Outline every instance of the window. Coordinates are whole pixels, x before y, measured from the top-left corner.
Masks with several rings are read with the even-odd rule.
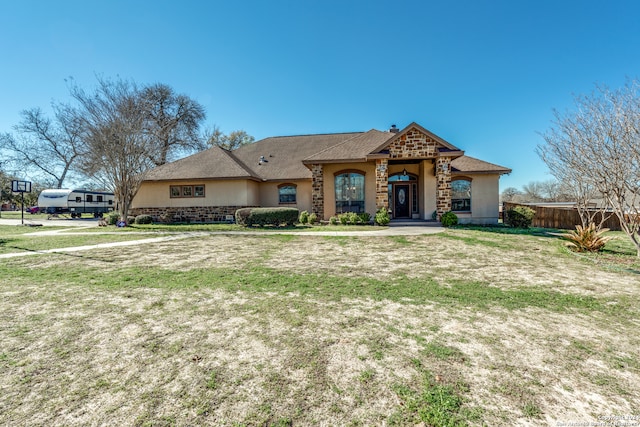
[[[75,199],[76,204],[77,203],[81,203],[82,202],[82,198],[77,196]]]
[[[452,193],[452,211],[464,212],[467,211],[467,212],[471,211],[471,181],[466,179],[459,179],[452,181],[451,185]]]
[[[86,199],[85,197],[86,202],[93,202],[93,196],[91,195],[86,195]]]
[[[296,186],[291,184],[285,184],[278,187],[279,193],[279,204],[296,204]]]
[[[205,193],[205,185],[185,185],[181,186],[170,186],[170,198],[183,198],[200,197],[204,197]]]
[[[357,172],[347,172],[335,175],[335,191],[336,213],[351,212],[361,213],[365,211],[365,193],[364,188],[365,180],[364,174]]]
[[[97,202],[103,202],[103,196],[101,195],[97,195],[96,198],[97,198]]]

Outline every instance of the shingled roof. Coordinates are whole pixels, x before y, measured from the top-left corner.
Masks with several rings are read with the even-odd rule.
[[[378,147],[396,135],[390,132],[383,132],[373,129],[367,132],[357,135],[336,145],[330,147],[303,160],[307,165],[316,162],[329,162],[352,161],[365,161],[368,155],[376,151]]]
[[[476,173],[507,174],[512,172],[511,169],[500,166],[465,155],[451,161],[452,172],[469,173]]]
[[[271,137],[250,144],[245,145],[232,152],[235,156],[253,170],[256,175],[265,180],[284,180],[311,179],[311,172],[301,161],[306,158],[352,138],[360,136],[362,132],[310,135]],[[260,161],[263,156],[265,161]]]
[[[216,146],[206,150],[176,161],[162,165],[148,172],[145,178],[148,181],[175,180],[212,179],[220,178],[218,179],[248,178],[259,179],[251,170],[247,168],[229,152]]]
[[[211,148],[174,162],[163,165],[149,172],[146,177],[147,181],[210,179],[251,179],[259,181],[285,181],[311,178],[311,170],[305,165],[317,163],[362,162],[367,161],[370,155],[376,153],[394,139],[398,137],[398,133],[372,129],[366,132],[271,137],[241,147],[233,151],[229,151],[216,147]],[[462,173],[511,173],[510,169],[467,156],[460,156],[451,162],[453,172]],[[443,140],[444,149],[456,148]],[[405,130],[420,125],[411,124]],[[440,142],[441,138],[433,136]],[[419,126],[420,132],[425,129]]]

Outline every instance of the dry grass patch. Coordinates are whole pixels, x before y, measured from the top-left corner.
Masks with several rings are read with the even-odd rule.
[[[0,267],[0,425],[81,425],[100,424],[155,425],[534,425],[576,421],[592,422],[605,415],[640,413],[639,309],[640,291],[636,273],[603,267],[562,250],[558,240],[533,235],[505,235],[460,229],[433,236],[328,238],[317,236],[240,236],[200,235],[180,240],[67,255],[57,254],[10,260]]]

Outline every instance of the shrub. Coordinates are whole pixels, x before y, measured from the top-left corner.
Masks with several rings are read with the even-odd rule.
[[[235,218],[236,224],[244,226],[251,226],[252,224],[249,219],[252,208],[242,208],[235,211]]]
[[[115,212],[111,212],[106,216],[106,220],[108,225],[116,225],[120,217],[119,213]]]
[[[135,217],[133,216],[127,216],[126,224],[128,225],[130,224],[134,224],[135,222]]]
[[[308,217],[308,223],[312,225],[318,222],[317,214],[316,213],[310,213]]]
[[[301,212],[299,218],[299,222],[304,225],[305,223],[306,225],[309,221],[309,215],[308,211],[305,210]]]
[[[517,206],[507,210],[505,213],[505,223],[509,226],[515,228],[528,228],[531,226],[535,212],[534,210],[525,206]]]
[[[361,212],[363,213],[359,213],[358,216],[360,220],[361,223],[367,224],[369,223],[371,219],[371,215],[370,214],[366,212]]]
[[[331,218],[330,216],[329,223],[332,225],[337,225],[339,222],[338,218],[334,216],[332,216]]]
[[[338,215],[338,219],[342,225],[354,225],[363,223],[364,214],[365,216],[366,214],[368,219],[369,215],[365,213],[360,213],[360,214],[353,212],[345,212]]]
[[[598,252],[602,250],[607,242],[614,238],[609,236],[604,236],[604,233],[609,232],[608,228],[597,230],[594,223],[590,223],[588,227],[584,227],[581,225],[576,225],[576,230],[574,230],[561,234],[561,236],[569,240],[566,244],[569,248],[577,252]]]
[[[441,222],[444,227],[449,227],[454,226],[458,224],[458,219],[456,215],[452,212],[448,212],[444,213],[441,218]]]
[[[385,226],[389,224],[390,220],[390,218],[387,210],[385,207],[381,207],[376,213],[374,220],[375,224],[382,226]]]
[[[149,215],[145,214],[141,214],[141,215],[136,216],[134,220],[135,224],[152,224],[153,222],[153,218]]]
[[[288,226],[292,226],[298,222],[299,212],[298,208],[278,207],[273,208],[244,208],[236,211],[236,223],[246,226],[258,225],[263,226],[267,225],[278,226],[285,224]]]

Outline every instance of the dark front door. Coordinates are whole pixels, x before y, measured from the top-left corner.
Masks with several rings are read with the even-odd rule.
[[[397,185],[397,183],[394,187],[394,218],[408,218],[410,215],[409,198],[409,193],[410,185]]]

